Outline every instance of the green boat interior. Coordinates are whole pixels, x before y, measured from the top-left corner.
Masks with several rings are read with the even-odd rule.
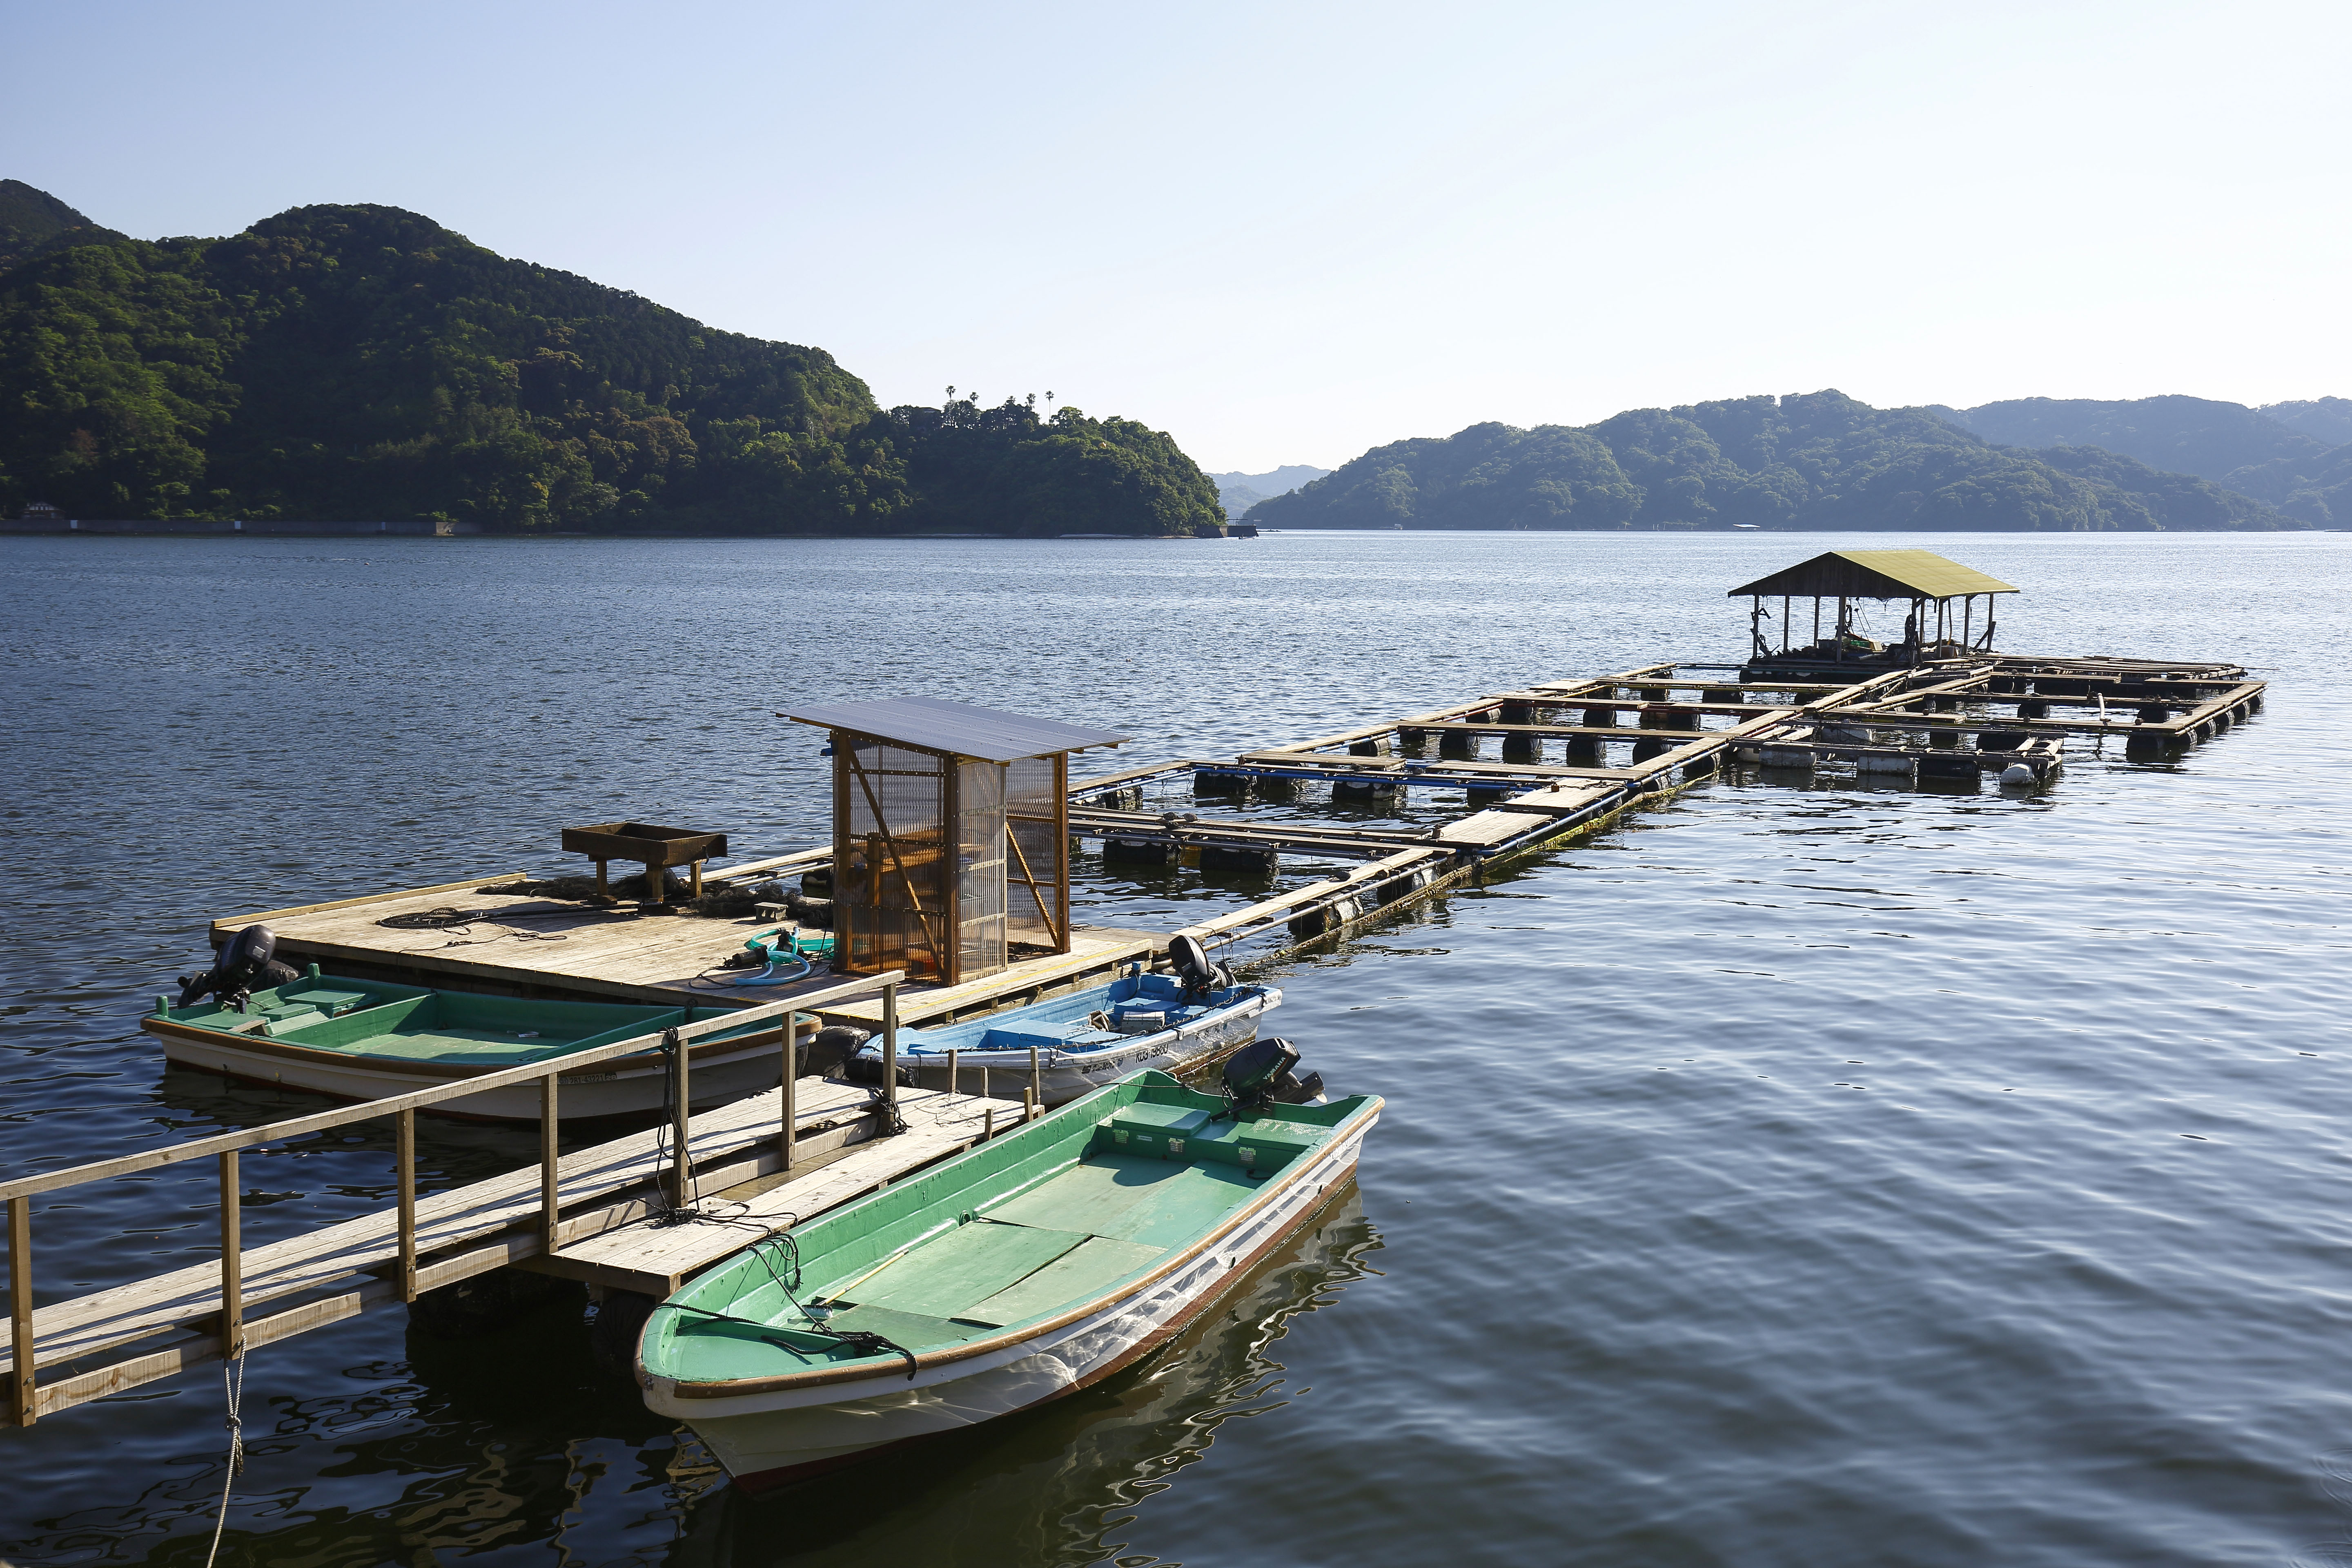
[[[642,1342],[646,1371],[685,1383],[719,1383],[916,1355],[1056,1317],[1185,1250],[1244,1205],[1269,1177],[1299,1161],[1378,1103],[1367,1095],[1316,1106],[1279,1105],[1229,1113],[1224,1099],[1187,1088],[1164,1073],[1146,1072],[1099,1091],[921,1176],[746,1251],[673,1295],[656,1313]]]
[[[151,1017],[181,1025],[362,1058],[493,1069],[555,1058],[716,1016],[730,1010],[524,999],[361,981],[322,974],[314,963],[304,977],[276,988],[254,991],[243,1011],[211,1001],[180,1009],[160,995]],[[774,1028],[773,1019],[745,1026],[746,1032]]]

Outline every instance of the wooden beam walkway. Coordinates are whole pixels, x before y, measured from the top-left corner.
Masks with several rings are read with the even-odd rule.
[[[615,1289],[644,1289],[709,1265],[761,1236],[829,1209],[1020,1123],[1023,1108],[971,1095],[808,1079],[559,1157],[548,1115],[539,1164],[421,1197],[415,1193],[414,1118],[416,1109],[509,1080],[556,1082],[549,1064],[540,1062],[457,1083],[0,1184],[8,1216],[10,1337],[1,1363],[19,1425],[514,1264]],[[223,1239],[219,1264],[180,1268],[36,1309],[34,1197],[202,1158],[218,1162]],[[241,1244],[238,1153],[388,1115],[398,1121],[399,1200],[393,1207],[250,1249]],[[569,1067],[644,1050],[791,1006],[782,1003],[559,1058]],[[782,1173],[788,1178],[740,1203],[719,1194]],[[897,986],[894,975],[834,985],[842,992]],[[688,1054],[673,1049],[685,1104]],[[794,1131],[788,1155],[782,1133],[788,1119]]]

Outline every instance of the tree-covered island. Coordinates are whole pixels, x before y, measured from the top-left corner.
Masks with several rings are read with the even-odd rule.
[[[26,185],[15,265],[0,276],[0,513],[44,500],[79,517],[320,521],[439,520],[498,530],[797,534],[1185,534],[1217,531],[1224,520],[1214,486],[1169,437],[1131,421],[950,397],[945,407],[878,408],[866,384],[823,351],[717,331],[627,291],[498,255],[418,215],[374,205],[298,207],[227,238],[143,241],[113,235]]]

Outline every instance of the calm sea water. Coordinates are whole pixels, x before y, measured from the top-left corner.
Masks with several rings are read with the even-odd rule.
[[[2237,659],[2274,682],[2264,716],[2169,765],[2084,747],[2053,790],[1960,795],[1725,778],[1333,952],[1282,966],[1279,1026],[1339,1088],[1388,1097],[1355,1194],[1167,1356],[1087,1394],[761,1503],[730,1490],[695,1444],[589,1363],[576,1313],[556,1308],[486,1342],[438,1344],[382,1312],[257,1352],[243,1393],[252,1462],[232,1489],[223,1560],[330,1567],[394,1563],[1156,1564],[2352,1563],[2352,1057],[2341,666],[2352,556],[2347,537],[1714,537],[1287,535],[1233,543],[0,541],[7,862],[0,1171],[21,1174],[293,1113],[318,1103],[164,1071],[134,1015],[200,955],[205,916],[561,863],[558,827],[624,814],[726,826],[741,852],[807,847],[825,821],[815,733],[775,716],[790,703],[923,691],[1126,729],[1125,758],[1214,756],[1553,677],[1738,654],[1745,620],[1724,589],[1821,549],[1881,542],[1937,548],[2029,588],[2003,615],[2011,648]],[[223,1386],[215,1369],[0,1434],[0,1556],[20,1563],[202,1563],[223,1481]],[[184,1167],[45,1202],[35,1223],[43,1300],[214,1257],[210,1170]],[[365,1135],[247,1158],[246,1215],[257,1239],[390,1201],[386,1140]],[[1090,918],[1169,925],[1261,885],[1087,870]],[[421,1158],[442,1183],[520,1163],[530,1134],[431,1127]]]

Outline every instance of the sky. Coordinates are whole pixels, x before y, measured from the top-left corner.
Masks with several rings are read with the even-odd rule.
[[[2253,3],[1298,5],[125,5],[0,0],[7,87],[0,172],[51,192],[100,223],[142,237],[226,234],[300,204],[378,202],[425,214],[489,248],[629,289],[722,329],[824,347],[887,405],[1032,394],[1166,429],[1210,471],[1336,465],[1377,444],[1489,422],[1585,424],[1630,408],[1833,387],[1877,405],[2181,393],[2248,403],[2348,395],[2352,7]]]

